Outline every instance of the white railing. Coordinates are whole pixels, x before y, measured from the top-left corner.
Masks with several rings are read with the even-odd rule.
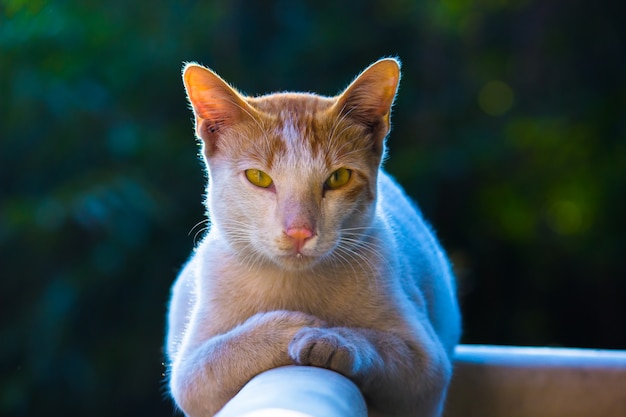
[[[217,417],[367,417],[367,411],[364,399],[356,386],[350,380],[335,372],[320,368],[300,366],[288,366],[270,370],[256,376],[220,411]]]
[[[449,392],[445,417],[600,417],[626,417],[626,351],[558,348],[543,348],[461,345],[456,349],[455,371]]]
[[[456,349],[455,372],[448,396],[444,417],[626,417],[626,351],[462,345]],[[271,370],[254,377],[224,408],[217,417],[367,417],[365,402],[357,387],[345,377],[328,370],[311,367],[290,366]]]

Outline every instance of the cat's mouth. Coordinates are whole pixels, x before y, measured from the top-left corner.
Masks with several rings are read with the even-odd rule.
[[[316,264],[320,257],[312,255],[308,255],[301,252],[296,252],[290,254],[284,255],[280,257],[280,263],[283,268],[290,270],[300,270],[307,269]]]
[[[273,258],[275,263],[288,270],[303,270],[311,268],[328,255],[330,249],[320,241],[319,234],[315,234],[304,242],[294,242],[293,239],[283,240],[276,246]]]

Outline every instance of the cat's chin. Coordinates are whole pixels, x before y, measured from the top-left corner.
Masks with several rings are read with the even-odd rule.
[[[303,255],[304,254],[294,254],[288,255],[281,256],[277,259],[274,260],[279,266],[286,270],[291,271],[300,271],[304,270],[309,269],[317,263],[320,259],[319,257]]]

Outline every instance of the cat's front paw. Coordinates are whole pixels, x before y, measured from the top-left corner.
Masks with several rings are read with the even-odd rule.
[[[320,367],[330,369],[338,372],[348,377],[353,376],[357,370],[358,364],[358,348],[345,337],[331,328],[304,328],[297,332],[290,344],[288,350],[290,357],[296,364]]]

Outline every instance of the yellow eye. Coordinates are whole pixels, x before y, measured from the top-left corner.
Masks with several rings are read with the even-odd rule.
[[[249,169],[245,171],[246,178],[254,185],[263,188],[267,188],[272,185],[273,181],[269,175],[262,171],[255,169]]]
[[[325,187],[328,189],[334,190],[339,188],[347,184],[351,177],[351,170],[344,168],[339,168],[331,174],[328,178],[325,183]]]

